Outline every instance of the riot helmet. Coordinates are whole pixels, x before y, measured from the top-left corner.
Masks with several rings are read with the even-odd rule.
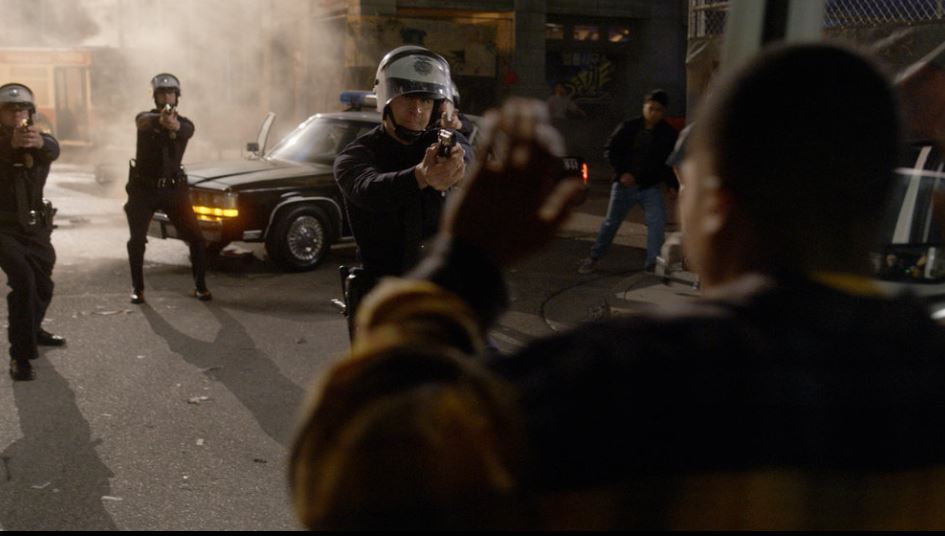
[[[377,99],[377,111],[387,117],[390,103],[395,97],[407,95],[420,95],[428,97],[436,101],[430,121],[432,125],[439,115],[439,107],[443,100],[452,98],[449,64],[443,57],[423,47],[407,45],[395,49],[387,53],[378,65],[374,89]],[[412,142],[417,140],[424,132],[403,128],[391,116],[397,135],[406,141]]]
[[[34,95],[31,89],[25,85],[18,83],[10,83],[0,86],[0,107],[12,106],[22,109],[29,109],[31,113],[35,113],[35,104]]]
[[[161,73],[151,78],[152,96],[157,104],[157,94],[159,90],[173,89],[178,99],[180,98],[181,92],[181,87],[179,79],[171,73]]]
[[[460,100],[461,96],[457,85],[456,85],[455,81],[451,80],[450,82],[451,88],[451,100],[455,108],[459,110],[460,104]]]

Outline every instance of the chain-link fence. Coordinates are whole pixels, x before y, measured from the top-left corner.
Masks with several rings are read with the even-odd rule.
[[[711,37],[723,34],[725,22],[729,5],[729,1],[719,0],[689,0],[689,27],[688,36],[690,40],[694,39]]]
[[[860,28],[890,26],[906,26],[931,23],[945,22],[945,0],[827,0],[826,4],[824,24],[825,29],[833,30],[847,28]],[[717,36],[723,33],[729,2],[722,0],[689,0],[689,39],[696,39]]]

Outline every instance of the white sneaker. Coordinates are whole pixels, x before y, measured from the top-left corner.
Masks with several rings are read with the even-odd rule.
[[[577,272],[582,275],[587,274],[594,272],[597,260],[589,257],[584,259],[578,268]]]

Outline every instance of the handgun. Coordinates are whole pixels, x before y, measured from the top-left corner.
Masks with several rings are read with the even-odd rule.
[[[439,129],[437,139],[438,137],[436,152],[437,155],[445,158],[449,158],[453,147],[456,145],[456,135],[453,131],[445,129]]]

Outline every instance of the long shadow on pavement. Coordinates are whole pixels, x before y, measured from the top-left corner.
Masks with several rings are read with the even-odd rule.
[[[285,377],[268,356],[259,350],[242,325],[221,307],[211,303],[206,306],[220,324],[220,328],[213,342],[206,342],[192,337],[176,329],[149,305],[145,304],[140,309],[156,334],[165,339],[171,351],[181,355],[186,362],[205,371],[210,378],[223,384],[252,414],[264,432],[283,446],[287,446],[293,436],[296,416],[305,396],[303,389]]]
[[[0,456],[0,522],[4,530],[118,530],[103,504],[103,498],[110,495],[110,478],[114,475],[95,453],[100,440],[92,440],[90,425],[80,411],[67,381],[50,366],[43,366],[42,360],[37,368],[37,381],[26,383],[18,382],[12,385],[23,437],[11,444]]]

